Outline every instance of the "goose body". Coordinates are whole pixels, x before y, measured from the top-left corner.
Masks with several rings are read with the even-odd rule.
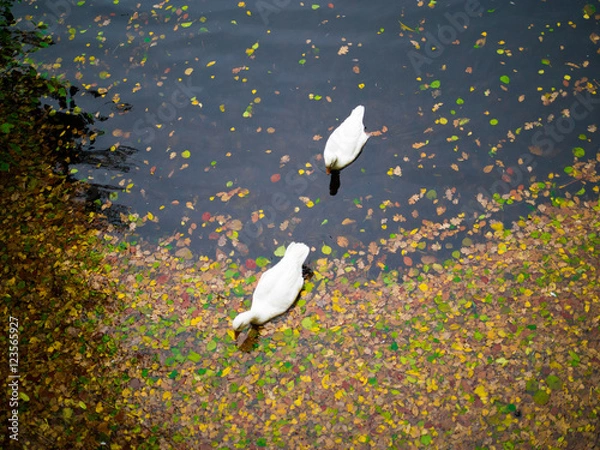
[[[359,105],[353,109],[351,113],[332,133],[327,140],[324,152],[324,159],[327,173],[329,174],[333,170],[340,170],[347,166],[357,158],[366,142],[371,135],[365,132],[363,121],[365,110],[364,105]]]
[[[297,297],[304,283],[302,266],[310,251],[309,247],[305,244],[292,242],[287,248],[283,258],[274,266],[262,274],[253,294],[251,309],[236,316],[232,323],[234,331],[240,331],[251,324],[260,325],[287,311]]]

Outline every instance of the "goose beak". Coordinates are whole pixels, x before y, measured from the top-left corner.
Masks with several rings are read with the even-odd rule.
[[[331,169],[328,167],[326,167],[326,174],[330,174],[331,173]]]
[[[234,330],[234,336],[236,341],[238,340],[239,336],[241,333],[241,331],[239,330]]]

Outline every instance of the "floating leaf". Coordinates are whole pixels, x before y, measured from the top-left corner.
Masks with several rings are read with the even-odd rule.
[[[536,391],[533,395],[533,399],[535,403],[541,406],[547,404],[550,398],[549,394],[544,390],[541,390],[541,389]]]
[[[261,256],[261,257],[256,258],[255,262],[258,267],[265,267],[270,261],[266,258]]]
[[[312,329],[314,324],[311,318],[309,317],[305,317],[307,318],[302,319],[301,324],[305,329],[310,330]]]
[[[191,361],[196,363],[200,361],[202,357],[201,356],[201,355],[193,351],[190,351],[187,356],[187,360],[188,359]]]
[[[510,83],[510,79],[507,75],[503,75],[500,77],[500,81],[505,84],[509,84]]]
[[[562,382],[560,378],[555,375],[549,375],[546,379],[546,384],[553,390],[560,390],[562,387]]]

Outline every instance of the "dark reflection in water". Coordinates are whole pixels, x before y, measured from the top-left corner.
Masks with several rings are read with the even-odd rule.
[[[330,179],[329,192],[331,196],[335,196],[337,193],[341,185],[340,176],[340,171],[338,170],[332,170],[330,175]]]

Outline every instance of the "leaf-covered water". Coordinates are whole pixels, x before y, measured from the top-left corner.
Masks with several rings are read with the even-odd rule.
[[[41,68],[66,77],[84,88],[73,100],[81,108],[95,113],[98,135],[90,148],[129,153],[128,170],[97,162],[70,168],[80,178],[117,189],[104,203],[105,210],[121,205],[130,210],[119,218],[151,241],[180,232],[193,252],[215,256],[215,248],[236,252],[238,258],[271,255],[274,248],[295,238],[319,249],[324,245],[339,257],[351,249],[366,250],[370,243],[383,244],[396,235],[430,221],[452,229],[488,216],[506,223],[529,211],[536,202],[526,190],[530,183],[552,174],[558,190],[585,196],[591,189],[569,179],[573,156],[594,154],[597,111],[597,17],[584,1],[545,8],[543,3],[415,2],[405,5],[379,1],[365,5],[353,3],[240,2],[236,4],[213,1],[189,4],[117,2],[111,4],[84,2],[19,7],[20,15],[46,21],[56,45],[36,55]],[[328,133],[358,104],[366,105],[366,129],[386,131],[369,141],[359,160],[342,172],[338,196],[330,196],[321,156]],[[466,236],[461,233],[453,239],[426,243],[424,255],[446,258]],[[404,266],[400,259],[390,255],[390,267]]]

